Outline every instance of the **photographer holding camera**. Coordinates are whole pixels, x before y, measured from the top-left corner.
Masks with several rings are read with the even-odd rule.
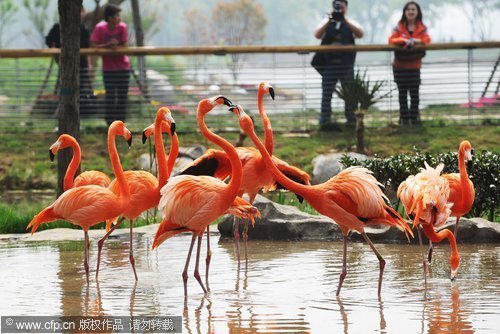
[[[320,73],[322,76],[322,93],[321,112],[319,122],[320,130],[332,130],[333,128],[331,121],[331,103],[333,92],[338,81],[352,80],[354,76],[354,65],[356,54],[355,52],[345,52],[341,53],[328,53],[325,68]],[[317,38],[322,40],[322,45],[355,45],[355,38],[363,38],[363,31],[360,25],[353,20],[347,18],[347,12],[348,0],[333,0],[332,5],[333,9],[329,16],[322,21],[317,28],[314,35]],[[354,106],[345,105],[345,117],[349,125],[355,125]]]

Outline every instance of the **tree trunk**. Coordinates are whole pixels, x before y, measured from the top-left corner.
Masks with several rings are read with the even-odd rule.
[[[144,46],[144,34],[142,26],[142,21],[139,4],[139,0],[131,0],[135,33],[136,41],[136,46]],[[145,98],[149,101],[149,92],[147,83],[146,68],[146,60],[144,56],[140,55],[138,57],[139,77],[140,87]]]
[[[355,132],[356,130],[357,144],[357,152],[360,153],[364,153],[365,149],[364,138],[364,111],[360,110],[355,114],[356,118],[356,127]]]
[[[79,87],[80,45],[80,11],[82,4],[82,0],[58,0],[58,8],[60,19],[61,41],[60,69],[61,81],[58,120],[58,124],[59,134],[67,133],[79,140],[79,128],[80,124],[79,111]],[[72,155],[71,150],[63,150],[58,153],[58,187],[57,191],[58,197],[63,191],[63,178]]]

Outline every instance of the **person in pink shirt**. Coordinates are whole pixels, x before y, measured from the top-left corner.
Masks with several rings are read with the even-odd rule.
[[[105,105],[105,119],[109,126],[113,121],[118,120],[125,121],[126,115],[130,74],[130,62],[128,56],[124,55],[115,55],[109,56],[102,56],[102,71],[104,84],[106,92]],[[91,40],[94,46],[107,48],[126,47],[128,39],[128,33],[126,24],[121,21],[120,13],[121,9],[117,5],[107,4],[104,10],[104,21],[97,24],[92,33]]]

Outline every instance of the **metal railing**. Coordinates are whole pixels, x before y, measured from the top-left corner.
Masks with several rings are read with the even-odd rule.
[[[313,52],[358,51],[355,68],[366,72],[370,80],[384,80],[381,93],[391,92],[388,96],[376,104],[365,117],[366,126],[375,127],[397,122],[399,117],[398,95],[392,72],[394,46],[382,45],[362,45],[358,46],[261,46],[158,48],[143,47],[112,50],[96,49],[83,49],[82,54],[97,57],[106,54],[127,54],[131,56],[133,67],[128,96],[127,120],[135,122],[132,128],[138,130],[152,122],[154,112],[159,105],[170,105],[182,132],[196,129],[194,116],[197,103],[201,98],[222,93],[252,112],[256,112],[256,91],[259,81],[269,81],[278,93],[274,102],[265,102],[276,131],[305,131],[316,128],[321,101],[321,76],[309,65]],[[479,124],[487,122],[500,122],[499,84],[500,80],[499,56],[500,42],[432,44],[428,46],[421,73],[422,81],[420,88],[420,108],[423,121],[456,122],[467,124]],[[59,53],[58,49],[37,50],[0,50],[0,127],[4,131],[30,125],[32,130],[48,131],[57,125],[56,115],[59,95],[58,66],[52,58]],[[104,126],[104,91],[101,72],[98,67],[90,72],[93,94],[82,99],[81,106],[82,126]],[[343,102],[334,96],[332,106],[334,121],[344,122]],[[228,65],[229,58],[236,55],[244,59],[242,67],[232,72]],[[138,72],[136,56],[146,56],[146,81]],[[237,123],[226,123],[223,117],[216,117],[219,128],[235,127]],[[218,114],[224,116],[222,109]]]

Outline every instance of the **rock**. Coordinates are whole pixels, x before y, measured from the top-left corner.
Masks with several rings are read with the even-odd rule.
[[[203,154],[206,150],[205,146],[200,145],[196,145],[191,147],[180,147],[178,157],[174,166],[173,175],[175,175],[187,165]],[[149,171],[151,162],[149,153],[144,153],[139,157],[138,162],[141,169],[144,170]],[[151,172],[156,175],[156,166],[155,162],[152,166]]]
[[[273,202],[262,196],[258,195],[254,203],[263,217],[256,220],[254,228],[250,224],[248,232],[249,239],[268,240],[313,240],[317,241],[341,239],[342,235],[337,225],[334,221],[321,215],[309,215],[292,206],[283,205]],[[481,218],[462,218],[459,223],[458,243],[500,243],[500,224],[490,222]],[[365,228],[366,233],[372,241],[380,243],[408,243],[405,233],[394,227],[386,225],[373,225]],[[233,238],[233,216],[226,215],[218,225],[221,236]],[[356,232],[351,232],[349,240],[363,241],[363,236]],[[448,228],[453,232],[455,217],[449,219],[443,228]],[[415,238],[410,238],[411,243],[419,243],[415,230]],[[240,223],[239,228],[242,232],[244,223]]]
[[[343,166],[340,162],[341,157],[345,155],[350,157],[355,158],[361,161],[368,159],[367,155],[351,152],[347,153],[332,153],[324,155],[319,155],[313,159],[313,170],[311,184],[317,184],[325,182],[333,176],[337,175],[343,168]]]

